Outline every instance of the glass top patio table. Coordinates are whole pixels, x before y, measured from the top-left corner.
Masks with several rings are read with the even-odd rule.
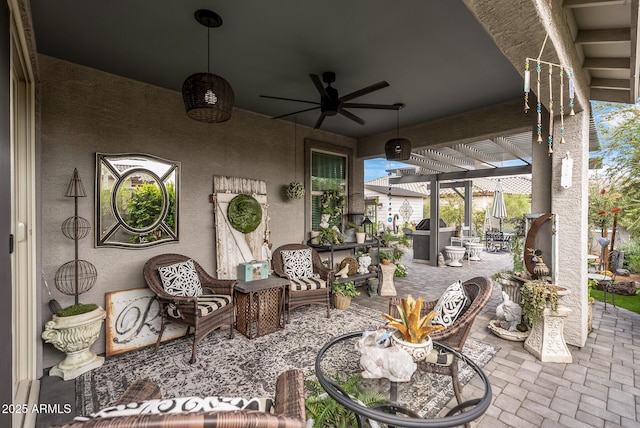
[[[358,385],[361,390],[379,393],[389,400],[388,404],[370,407],[346,394],[336,381],[336,377],[345,380],[363,372],[360,363],[360,353],[356,348],[356,343],[362,336],[362,330],[333,338],[318,353],[315,364],[315,372],[317,379],[328,395],[340,404],[355,413],[361,428],[367,420],[372,427],[449,427],[465,425],[481,416],[489,407],[492,395],[490,383],[482,369],[466,356],[438,342],[434,342],[434,349],[455,355],[452,364],[458,364],[458,374],[462,391],[462,401],[459,405],[453,392],[451,377],[433,373],[428,368],[431,364],[419,363],[409,382],[394,382],[384,378],[375,379],[363,378]]]

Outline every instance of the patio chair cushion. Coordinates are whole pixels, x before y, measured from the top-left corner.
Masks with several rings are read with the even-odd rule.
[[[304,291],[309,290],[322,289],[327,287],[327,282],[319,277],[310,277],[306,278],[292,278],[290,281],[290,291]]]
[[[255,410],[270,413],[274,413],[274,401],[270,398],[256,398],[246,399],[238,397],[178,397],[167,399],[154,399],[135,403],[121,404],[107,407],[86,417],[82,416],[74,418],[77,421],[83,421],[93,418],[107,418],[146,414],[180,413],[185,412],[216,411]]]
[[[198,305],[198,316],[203,317],[219,309],[228,305],[232,300],[231,296],[225,295],[203,295],[197,297]],[[167,309],[168,315],[178,319],[182,317],[178,307],[174,305],[170,305]]]
[[[436,304],[434,308],[435,315],[431,322],[433,324],[441,325],[445,327],[450,327],[455,321],[464,311],[469,306],[471,301],[468,296],[462,283],[462,281],[458,280],[449,286],[445,291]]]
[[[162,282],[164,290],[170,295],[186,297],[202,296],[202,288],[200,280],[192,259],[186,261],[157,268]]]
[[[288,250],[282,250],[281,253],[283,261],[283,268],[286,275],[291,279],[298,278],[310,278],[314,276],[311,248],[306,249]]]

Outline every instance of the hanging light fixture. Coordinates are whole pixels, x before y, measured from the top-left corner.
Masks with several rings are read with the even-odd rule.
[[[220,76],[210,73],[210,29],[220,27],[222,23],[222,18],[214,12],[206,9],[201,9],[196,11],[194,15],[197,22],[207,27],[207,73],[195,73],[188,77],[183,84],[182,90],[183,98],[188,116],[195,120],[211,123],[217,123],[229,120],[231,116],[234,100],[234,93],[230,84]]]
[[[396,111],[397,111],[397,127],[396,138],[391,139],[386,142],[385,147],[385,154],[387,160],[407,160],[410,158],[411,150],[411,143],[409,139],[399,137],[399,110],[405,106],[405,105],[401,103],[394,104],[399,107]]]

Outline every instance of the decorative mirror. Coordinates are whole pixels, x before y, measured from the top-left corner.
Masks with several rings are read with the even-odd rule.
[[[96,246],[109,246],[135,248],[144,247],[170,242],[178,241],[178,200],[180,163],[145,154],[106,154],[96,153]]]

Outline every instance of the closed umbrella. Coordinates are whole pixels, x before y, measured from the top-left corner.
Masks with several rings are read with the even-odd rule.
[[[507,217],[506,206],[505,206],[503,190],[499,180],[494,191],[494,198],[492,210],[492,217],[499,219],[499,227],[501,233],[502,231],[502,220]]]

